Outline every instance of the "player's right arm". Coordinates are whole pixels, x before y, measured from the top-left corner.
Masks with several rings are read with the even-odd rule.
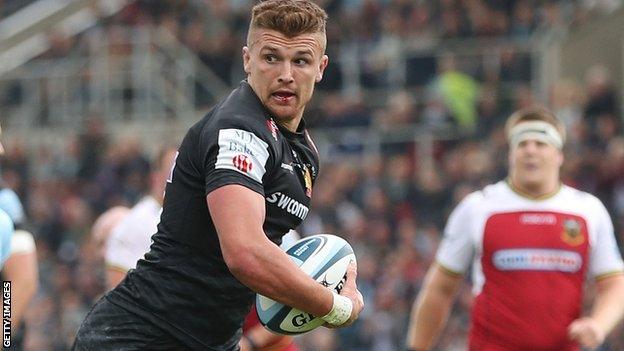
[[[308,276],[296,266],[280,248],[269,240],[263,230],[265,214],[265,201],[262,195],[241,185],[229,184],[211,191],[207,196],[208,207],[218,234],[220,244],[225,263],[236,278],[253,290],[286,305],[308,312],[316,316],[326,316],[335,305],[335,300],[341,299]],[[353,306],[349,319],[344,325],[348,325],[357,318],[363,307],[363,299],[356,286],[356,267],[352,263],[347,273],[347,281],[340,295],[348,298]]]
[[[451,272],[437,264],[433,264],[430,268],[428,272],[423,286],[413,306],[408,332],[408,336],[407,345],[409,350],[431,350],[437,338],[444,327],[449,315],[457,292],[462,283],[462,276]]]
[[[19,230],[14,233],[12,244],[12,248],[10,256],[6,261],[2,270],[4,278],[12,282],[12,290],[11,313],[12,329],[17,330],[27,308],[28,304],[37,291],[39,275],[38,274],[36,248],[32,234],[23,230]]]
[[[432,264],[427,274],[423,287],[414,303],[408,332],[407,345],[408,349],[418,351],[431,349],[440,333],[443,329],[450,313],[455,296],[461,285],[463,273],[467,270],[475,254],[475,249],[472,223],[475,219],[475,210],[478,210],[483,196],[483,192],[475,192],[466,197],[453,211],[449,217],[444,232],[444,237],[436,255],[436,263]]]

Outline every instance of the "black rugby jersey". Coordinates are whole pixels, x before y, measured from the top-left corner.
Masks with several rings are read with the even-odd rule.
[[[308,214],[313,183],[318,173],[319,164],[317,151],[305,128],[303,120],[296,134],[278,126],[264,107],[247,82],[243,83],[188,131],[180,147],[167,185],[161,218],[149,252],[128,275],[124,281],[107,296],[110,301],[142,316],[169,331],[177,338],[195,348],[204,348],[236,340],[245,315],[249,312],[254,293],[231,274],[222,257],[217,234],[206,203],[206,195],[216,188],[229,184],[240,184],[265,196],[266,216],[263,228],[268,238],[277,244],[281,243],[281,236],[301,223]]]

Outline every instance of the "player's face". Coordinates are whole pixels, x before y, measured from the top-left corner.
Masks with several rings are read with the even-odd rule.
[[[541,188],[545,185],[558,184],[559,178],[559,170],[563,161],[563,155],[561,151],[551,144],[536,140],[528,140],[520,142],[516,147],[512,147],[509,158],[510,168],[510,174],[515,185],[527,189]]]
[[[264,105],[281,124],[292,130],[296,130],[306,105],[311,99],[314,89],[314,85],[322,79],[322,75],[328,62],[328,57],[324,54],[324,33],[309,33],[290,38],[277,31],[265,29],[253,29],[249,37],[249,47],[243,47],[244,69],[248,76],[249,83]]]

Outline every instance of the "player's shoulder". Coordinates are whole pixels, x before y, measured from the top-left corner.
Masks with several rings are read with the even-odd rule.
[[[0,191],[0,209],[6,212],[14,223],[19,223],[23,221],[24,214],[22,205],[17,194],[12,189],[8,188],[2,188]]]
[[[476,205],[483,203],[493,201],[507,194],[508,188],[503,180],[499,182],[487,185],[480,189],[474,191],[468,194],[461,202],[465,204]]]
[[[147,195],[137,202],[130,210],[127,216],[120,220],[118,224],[115,226],[114,231],[119,231],[123,232],[129,230],[133,230],[138,224],[139,226],[146,224],[147,220],[158,216],[161,206],[151,195]]]
[[[604,206],[601,200],[597,197],[591,193],[580,190],[568,185],[562,185],[561,194],[565,202],[583,204],[591,207],[598,208],[603,208]]]
[[[151,195],[147,195],[142,198],[133,206],[132,210],[135,210],[139,212],[152,212],[157,211],[159,210],[161,206],[159,202],[152,196]]]
[[[235,89],[210,110],[203,118],[190,127],[182,143],[180,150],[180,154],[191,153],[198,149],[202,151],[208,150],[216,144],[227,145],[231,142],[238,144],[256,144],[265,149],[277,139],[270,123],[271,121],[264,107],[247,82],[243,81],[239,87]]]
[[[509,189],[504,180],[496,183],[488,185],[482,188],[472,192],[465,196],[458,204],[455,209],[455,212],[470,215],[476,213],[480,213],[482,210],[490,208],[496,204],[508,202],[510,199]]]
[[[213,130],[216,129],[238,129],[253,132],[256,134],[266,134],[270,132],[267,126],[268,116],[266,110],[247,82],[243,80],[238,88],[234,89],[222,102],[215,107],[207,117],[206,123],[203,127]]]

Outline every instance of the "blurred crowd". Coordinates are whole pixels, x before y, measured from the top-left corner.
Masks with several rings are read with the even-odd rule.
[[[364,94],[345,97],[338,92],[342,80],[339,66],[327,73],[317,101],[307,117],[313,130],[365,127],[387,135],[372,154],[360,135],[338,140],[326,149],[310,212],[300,231],[304,236],[324,232],[342,235],[354,246],[358,259],[358,283],[367,307],[354,327],[335,331],[322,328],[297,340],[306,351],[354,350],[389,351],[402,349],[411,305],[439,243],[446,218],[454,205],[470,192],[506,177],[507,144],[501,127],[512,110],[538,103],[530,88],[531,60],[510,48],[501,54],[501,64],[496,72],[464,62],[454,55],[419,56],[414,64],[425,69],[412,72],[412,83],[372,104]],[[93,303],[104,291],[102,244],[89,235],[96,216],[114,205],[132,206],[148,189],[152,145],[143,144],[134,138],[120,138],[100,119],[93,117],[60,147],[43,147],[33,150],[27,140],[10,139],[2,163],[2,181],[17,191],[25,205],[31,229],[37,240],[41,282],[39,291],[27,315],[26,350],[67,350],[78,326]],[[538,31],[568,23],[583,23],[589,10],[584,1],[500,1],[322,0],[332,19],[329,26],[330,51],[356,42],[371,53],[391,52],[396,42],[421,50],[434,46],[437,40],[483,37],[527,40]],[[621,103],[608,71],[602,65],[588,68],[583,82],[561,81],[550,88],[548,105],[565,123],[568,135],[565,163],[562,172],[565,183],[596,194],[610,210],[621,249],[624,242],[624,146]],[[235,59],[243,43],[250,3],[246,0],[138,0],[102,24],[119,36],[121,25],[155,24],[166,27],[230,85],[235,85],[242,71]],[[468,283],[461,294],[438,350],[464,350],[471,296]],[[382,58],[360,73],[361,85],[372,89],[391,85]],[[395,140],[390,136],[415,126],[420,132],[454,131],[451,138],[435,139],[428,149],[416,140]],[[46,57],[63,57],[80,48],[80,38],[58,38]],[[624,350],[624,328],[618,329],[603,350]],[[504,82],[515,82],[509,90]]]
[[[452,0],[432,1],[410,0],[318,0],[331,17],[328,23],[328,53],[331,58],[326,77],[319,88],[331,92],[344,87],[345,81],[354,79],[365,88],[392,88],[399,84],[411,87],[423,86],[435,76],[438,53],[441,45],[458,44],[467,39],[484,40],[499,43],[501,47],[495,67],[489,67],[482,62],[472,68],[475,79],[487,82],[510,82],[525,81],[531,77],[531,58],[522,44],[547,32],[585,23],[590,15],[598,12],[600,2],[584,0],[564,1],[521,0],[505,1],[477,0]],[[240,51],[245,42],[250,10],[254,0],[135,0],[114,16],[99,19],[97,30],[104,29],[116,54],[130,54],[131,33],[124,28],[139,26],[165,29],[187,47],[227,85],[236,84],[242,77],[240,67]],[[78,36],[68,37],[61,31],[48,32],[50,49],[41,57],[51,59],[82,55],[93,45],[88,42],[93,39],[88,30]],[[345,56],[354,55],[360,62],[356,78],[350,77],[349,64],[341,61]],[[201,106],[213,102],[208,93],[197,86],[196,103]],[[475,50],[462,50],[471,56],[479,56],[489,51],[486,46]],[[398,74],[396,61],[404,55],[408,58]]]

